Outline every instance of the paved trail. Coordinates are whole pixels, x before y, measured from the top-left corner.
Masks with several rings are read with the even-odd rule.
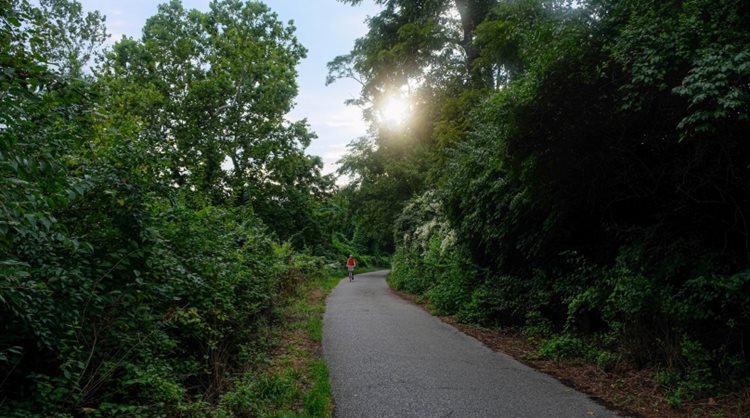
[[[357,275],[354,282],[343,280],[329,297],[324,320],[323,351],[330,369],[337,418],[398,417],[510,417],[549,418],[574,417],[613,417],[617,415],[548,376],[523,365],[506,355],[493,352],[476,340],[463,334],[417,307],[392,294],[385,283],[385,271]]]

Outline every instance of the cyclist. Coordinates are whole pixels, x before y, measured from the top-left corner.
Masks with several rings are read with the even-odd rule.
[[[348,271],[349,278],[350,282],[353,281],[354,276],[353,272],[355,267],[357,263],[353,255],[350,255],[348,259],[347,260],[346,264]]]

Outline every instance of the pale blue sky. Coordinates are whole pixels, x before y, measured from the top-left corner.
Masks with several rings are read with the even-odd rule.
[[[296,100],[297,105],[290,115],[293,120],[307,118],[312,128],[319,137],[307,150],[308,154],[321,156],[324,160],[326,173],[336,170],[334,164],[343,154],[346,145],[353,139],[366,133],[366,128],[358,108],[344,105],[343,101],[359,95],[359,84],[350,80],[341,80],[330,86],[325,87],[326,63],[336,56],[349,52],[355,39],[366,33],[365,17],[376,14],[379,8],[370,1],[365,1],[362,5],[355,7],[332,0],[264,0],[283,22],[293,20],[297,30],[297,37],[308,50],[308,56],[298,67],[299,95]],[[156,13],[157,6],[165,1],[149,0],[79,0],[86,10],[98,10],[107,16],[107,26],[112,42],[119,39],[124,35],[139,38],[146,19]],[[209,0],[183,0],[184,7],[208,11]]]

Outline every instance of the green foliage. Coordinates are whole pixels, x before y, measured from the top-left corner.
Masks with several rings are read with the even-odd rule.
[[[393,258],[392,271],[388,278],[390,284],[395,288],[407,292],[427,295],[432,306],[441,314],[458,314],[462,316],[468,316],[478,311],[469,307],[476,292],[474,288],[477,271],[474,266],[466,262],[466,256],[455,243],[455,234],[446,221],[434,194],[427,193],[413,199],[406,207],[397,221],[395,234],[398,246]]]
[[[294,25],[285,26],[263,3],[228,0],[214,2],[208,12],[185,9],[178,0],[160,5],[158,13],[147,21],[140,40],[123,38],[107,52],[97,71],[109,96],[106,107],[117,115],[115,125],[147,144],[146,150],[163,166],[154,175],[161,183],[187,190],[198,190],[209,203],[249,206],[281,240],[290,240],[298,249],[322,244],[318,222],[313,218],[320,199],[328,194],[333,180],[321,175],[322,161],[318,158],[305,155],[304,150],[316,136],[309,131],[306,121],[288,122],[284,117],[291,110],[297,91],[295,66],[307,53],[294,36]]]
[[[451,262],[448,266],[441,268],[440,273],[437,277],[437,282],[426,293],[430,301],[431,305],[435,307],[438,312],[445,314],[451,314],[459,312],[467,303],[472,285],[471,278],[472,266],[458,259]]]
[[[680,370],[669,369],[661,370],[657,373],[657,380],[668,392],[667,401],[669,405],[675,408],[681,407],[684,402],[694,400],[711,393],[715,388],[715,382],[712,378],[710,362],[710,354],[698,343],[683,336],[681,343],[681,356],[685,359],[686,367]]]
[[[581,339],[567,335],[562,335],[545,341],[540,347],[539,352],[540,357],[554,360],[559,362],[562,359],[581,358],[587,356],[587,348],[585,344]]]
[[[362,236],[356,229],[351,240],[347,239],[341,232],[334,232],[332,235],[332,244],[335,252],[331,257],[336,265],[343,267],[345,260],[349,255],[353,255],[357,261],[359,267],[379,267],[386,266],[390,264],[389,258],[380,252],[378,248],[373,249],[362,243],[356,238],[361,238]]]
[[[348,145],[349,152],[340,162],[339,173],[350,176],[354,181],[340,192],[348,203],[347,208],[351,218],[349,223],[351,230],[346,232],[346,236],[357,244],[359,248],[354,248],[355,252],[379,255],[393,251],[393,239],[392,228],[396,218],[409,197],[420,190],[425,170],[421,170],[423,163],[418,163],[419,150],[405,148],[396,144],[392,147],[383,144],[379,145],[367,138],[361,138]]]
[[[610,370],[619,359],[618,355],[605,350],[597,349],[596,346],[575,336],[567,334],[562,334],[543,341],[540,345],[538,351],[539,358],[554,360],[556,362],[563,360],[584,360],[596,364],[601,370]]]
[[[669,370],[674,404],[747,383],[750,303],[748,227],[750,192],[747,173],[750,93],[749,85],[750,9],[740,0],[661,2],[590,0],[571,5],[568,1],[450,2],[418,2],[427,12],[418,17],[406,2],[383,0],[384,12],[370,23],[370,32],[356,43],[351,54],[331,62],[332,76],[359,77],[364,89],[359,104],[372,104],[371,117],[381,95],[407,84],[414,118],[396,134],[373,123],[373,139],[354,144],[345,159],[355,176],[354,190],[380,198],[387,184],[417,184],[399,168],[403,161],[420,168],[419,187],[398,196],[400,214],[388,214],[395,222],[394,267],[389,281],[395,288],[428,296],[437,310],[465,321],[526,327],[527,336],[546,339],[542,351],[548,358],[584,358],[606,369],[621,361]],[[440,27],[415,34],[410,25],[436,16]],[[456,6],[460,16],[441,15],[441,7]],[[396,57],[409,65],[391,66]]]
[[[323,258],[295,251],[320,241],[316,214],[331,182],[319,175],[320,162],[303,154],[312,135],[304,124],[283,122],[296,93],[295,66],[305,52],[293,36],[293,27],[284,25],[260,2],[215,1],[208,13],[185,10],[178,0],[165,5],[148,21],[143,40],[122,39],[109,51],[91,76],[83,70],[104,39],[103,16],[84,12],[76,1],[44,0],[32,5],[25,1],[0,2],[0,298],[0,416],[207,416],[217,403],[226,414],[258,416],[267,405],[283,403],[297,394],[290,384],[295,376],[275,376],[255,382],[254,375],[267,349],[269,330],[280,323],[279,312],[302,281],[322,276]],[[229,381],[241,371],[250,376],[223,399]],[[224,158],[241,155],[232,173],[221,167]],[[249,167],[250,161],[262,161],[262,166]],[[291,244],[277,244],[279,236]]]
[[[240,381],[236,381],[233,390],[224,395],[220,402],[220,409],[213,415],[217,417],[272,417],[293,416],[294,411],[281,409],[286,405],[290,405],[293,399],[299,397],[299,389],[295,383],[297,378],[293,372],[268,375],[264,375],[259,377],[248,374]]]
[[[442,101],[453,93],[444,91],[446,85],[453,86],[467,68],[471,69],[477,54],[472,43],[473,28],[482,19],[482,14],[494,1],[459,2],[462,6],[452,10],[453,2],[441,0],[408,1],[402,0],[384,0],[382,11],[368,20],[369,34],[357,40],[350,54],[334,58],[329,64],[329,84],[340,78],[353,78],[362,84],[361,96],[349,102],[361,106],[366,119],[372,123],[371,133],[350,143],[348,153],[342,159],[339,171],[353,180],[345,189],[356,227],[366,237],[370,253],[391,252],[395,250],[391,228],[409,199],[424,192],[434,156],[430,153],[435,142],[433,120],[442,112],[464,115],[463,108],[443,108]],[[378,123],[378,109],[392,96],[412,92],[412,85],[421,87],[410,96],[410,123],[395,130]],[[447,120],[440,128],[440,141],[454,141],[457,124]],[[470,71],[478,81],[483,72],[478,66],[476,71]],[[464,19],[456,19],[451,15],[456,9]],[[360,2],[344,0],[354,5]]]
[[[317,272],[315,278],[306,280],[300,284],[291,302],[284,309],[285,324],[277,330],[278,334],[274,336],[275,349],[273,355],[264,360],[260,371],[245,374],[234,381],[232,388],[222,396],[218,410],[213,411],[213,416],[220,417],[244,416],[283,417],[330,417],[332,410],[332,399],[328,369],[316,351],[315,344],[320,344],[323,313],[325,309],[325,295],[341,281],[341,274],[330,272]]]
[[[733,121],[735,117],[740,120],[746,120],[749,110],[747,106],[750,101],[749,92],[736,84],[736,80],[745,80],[750,79],[750,51],[744,50],[738,51],[731,46],[716,50],[708,50],[695,65],[679,87],[675,87],[673,91],[682,96],[689,98],[692,112],[679,122],[678,129],[683,130],[683,137],[687,137],[691,132],[698,133],[715,133],[717,126],[723,123]]]
[[[331,390],[328,370],[325,364],[321,359],[311,364],[311,371],[314,382],[311,390],[305,398],[304,403],[305,413],[307,417],[328,417],[330,408]]]

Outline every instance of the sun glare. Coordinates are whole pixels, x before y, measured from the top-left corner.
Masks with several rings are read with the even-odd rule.
[[[380,123],[392,128],[401,126],[408,118],[410,109],[408,103],[403,98],[395,96],[390,96],[385,99],[379,109],[378,114]]]

